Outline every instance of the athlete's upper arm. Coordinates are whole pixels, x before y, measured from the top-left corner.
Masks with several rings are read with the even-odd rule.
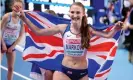
[[[63,34],[64,33],[66,28],[68,24],[60,24],[59,26],[58,24],[60,31],[60,33]]]
[[[103,37],[108,38],[112,37],[112,36],[114,32],[115,31],[111,32],[113,31],[108,32],[102,31],[98,31],[91,28],[90,29],[92,34]]]
[[[94,30],[94,29],[90,27],[90,31],[93,35],[102,36],[106,33],[102,31],[100,31]]]
[[[62,32],[64,25],[60,24],[59,25],[53,26],[49,28],[44,29],[40,29],[38,33],[40,35],[53,35],[58,33],[62,33]]]

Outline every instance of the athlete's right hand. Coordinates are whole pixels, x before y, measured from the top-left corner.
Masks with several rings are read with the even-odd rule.
[[[115,25],[115,29],[118,31],[122,29],[123,23],[124,22],[118,21]]]
[[[24,22],[26,19],[26,18],[25,14],[23,10],[21,10],[19,14],[19,16]]]
[[[2,48],[1,51],[1,53],[3,53],[7,52],[7,48],[5,44],[3,42],[1,48]]]

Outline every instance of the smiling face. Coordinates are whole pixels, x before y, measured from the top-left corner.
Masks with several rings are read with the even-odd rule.
[[[23,9],[23,3],[18,1],[15,1],[12,6],[13,13],[14,12],[18,12]]]
[[[76,5],[72,5],[70,8],[69,15],[71,19],[71,22],[74,24],[81,24],[82,18],[85,14],[84,8],[80,7],[82,6]]]

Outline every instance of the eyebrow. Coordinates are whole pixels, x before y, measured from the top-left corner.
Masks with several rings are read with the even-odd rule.
[[[71,12],[75,12],[78,13],[76,12],[80,13],[80,11],[68,11]]]

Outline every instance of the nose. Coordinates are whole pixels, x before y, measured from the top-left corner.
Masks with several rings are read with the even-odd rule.
[[[73,17],[77,17],[78,15],[77,14],[73,14]]]

